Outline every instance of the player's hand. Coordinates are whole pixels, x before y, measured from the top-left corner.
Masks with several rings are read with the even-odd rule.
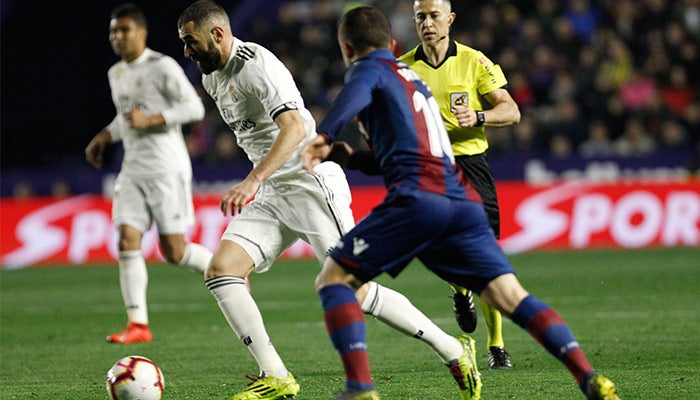
[[[451,110],[457,119],[458,123],[460,127],[474,127],[477,123],[476,111],[465,106],[455,106],[451,108]]]
[[[152,116],[146,114],[142,111],[134,106],[128,111],[123,114],[130,127],[133,129],[147,129],[153,125],[151,120]]]
[[[352,148],[347,142],[341,141],[334,141],[330,146],[330,151],[325,160],[328,161],[332,161],[344,168],[347,167],[350,157],[356,152]]]
[[[104,161],[104,157],[105,151],[110,142],[111,136],[107,133],[101,132],[95,135],[88,145],[85,150],[86,160],[89,164],[98,169],[102,168]]]
[[[307,171],[312,172],[314,167],[324,161],[330,152],[331,146],[326,141],[326,137],[319,135],[307,143],[305,145],[302,149],[300,154],[302,158],[304,167]]]
[[[227,216],[230,209],[231,214],[229,215],[233,216],[240,212],[245,205],[252,199],[259,188],[261,184],[261,182],[254,181],[252,178],[248,177],[246,179],[230,188],[220,199],[220,208],[224,216]]]

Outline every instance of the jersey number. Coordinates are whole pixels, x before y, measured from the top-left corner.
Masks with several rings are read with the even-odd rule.
[[[414,109],[418,112],[423,114],[427,128],[431,154],[437,157],[447,156],[454,165],[454,157],[449,137],[440,114],[439,107],[434,97],[426,98],[420,91],[414,91],[413,98]]]

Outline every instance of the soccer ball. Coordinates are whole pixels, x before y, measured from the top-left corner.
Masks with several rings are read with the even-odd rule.
[[[164,388],[164,378],[162,372],[156,363],[149,359],[143,356],[132,355],[123,358],[119,360],[107,371],[106,388],[111,400],[160,400],[163,394]]]

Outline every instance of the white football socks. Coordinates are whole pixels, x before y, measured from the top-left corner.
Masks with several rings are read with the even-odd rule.
[[[459,358],[463,352],[462,344],[454,337],[446,333],[442,330],[410,302],[405,296],[398,292],[380,285],[375,282],[370,282],[370,287],[367,295],[362,304],[362,310],[390,326],[405,334],[423,341],[430,345],[444,363],[448,363],[452,360]]]
[[[246,287],[244,278],[229,276],[220,276],[206,280],[206,284],[212,294],[216,299],[221,310],[230,326],[237,336],[246,346],[257,362],[261,371],[267,376],[275,376],[279,378],[285,378],[288,374],[286,367],[273,346],[264,326],[262,317],[256,304]]]
[[[184,254],[178,265],[186,267],[194,272],[205,272],[207,269],[212,256],[212,252],[202,245],[195,243],[187,243],[185,249]]]
[[[148,315],[146,298],[146,294],[148,282],[148,276],[146,264],[140,250],[119,251],[119,278],[121,291],[129,322],[148,324]]]

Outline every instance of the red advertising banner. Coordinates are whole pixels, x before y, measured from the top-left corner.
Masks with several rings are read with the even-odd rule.
[[[537,249],[625,248],[695,246],[700,246],[700,180],[671,182],[622,181],[604,184],[576,181],[542,187],[525,185],[521,183],[499,183],[499,200],[502,211],[502,246],[506,252],[514,253]]]
[[[664,246],[700,246],[700,179],[672,182],[619,182],[607,184],[584,182],[572,182],[543,186],[534,186],[519,182],[499,182],[498,187],[501,207],[502,231],[501,244],[506,252],[513,253],[538,249],[633,248]],[[54,265],[100,263],[113,263],[117,258],[117,235],[110,218],[111,198],[96,195],[85,195],[65,198],[0,199],[0,267],[5,268],[19,268],[38,265]],[[222,216],[218,206],[218,196],[195,196],[196,225],[187,233],[187,239],[201,244],[213,250],[230,219]],[[353,209],[356,219],[360,219],[382,200],[386,190],[380,186],[353,187]],[[162,260],[159,250],[157,232],[153,228],[144,235],[142,250],[148,260]],[[306,243],[300,241],[285,252],[283,257],[312,258],[314,254]]]

